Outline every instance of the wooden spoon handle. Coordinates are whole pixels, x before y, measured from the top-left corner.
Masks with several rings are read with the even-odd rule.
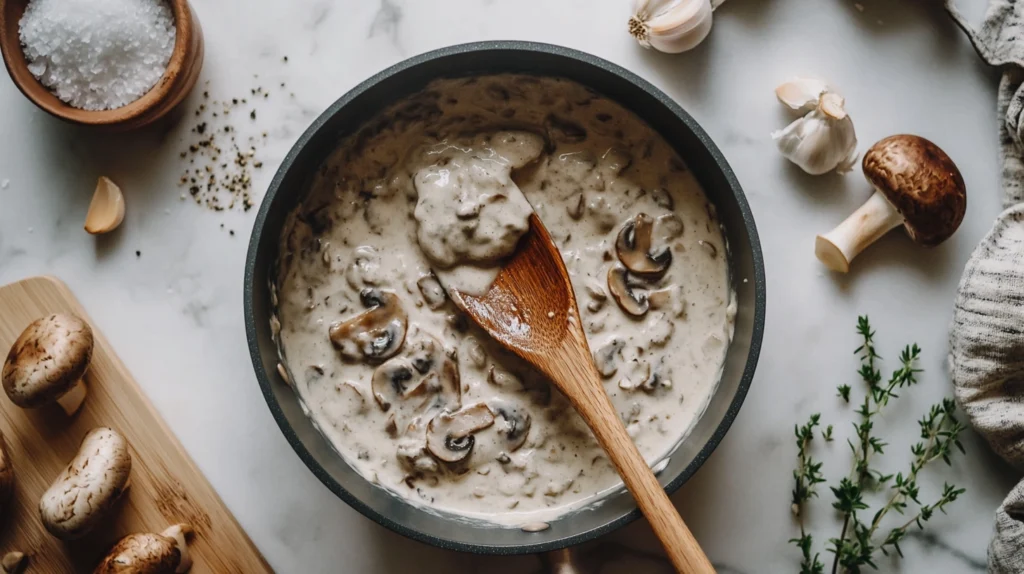
[[[587,375],[596,379],[592,384],[578,384],[578,388],[596,391],[578,393],[575,399],[576,407],[590,427],[608,455],[665,549],[672,563],[679,572],[690,574],[715,574],[714,568],[685,524],[663,488],[628,434],[608,396],[603,390],[603,384],[597,371],[591,366]]]

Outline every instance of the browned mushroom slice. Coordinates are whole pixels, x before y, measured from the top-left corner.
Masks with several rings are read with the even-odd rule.
[[[452,463],[464,460],[469,456],[475,443],[474,433],[494,425],[495,419],[494,415],[485,403],[477,403],[453,413],[443,412],[434,417],[427,426],[427,450],[435,457],[444,462]]]
[[[506,452],[513,452],[519,449],[525,442],[532,424],[532,419],[528,411],[524,408],[511,402],[496,399],[489,401],[488,405],[493,414],[502,420],[502,424],[498,430],[498,434],[503,437]]]
[[[343,322],[332,325],[329,332],[331,342],[340,352],[343,358],[354,361],[361,360],[372,362],[379,362],[394,356],[400,351],[405,340],[407,328],[407,316],[398,297],[393,292],[370,288],[360,291],[360,300],[368,310]]]
[[[618,265],[610,267],[608,274],[608,285],[609,291],[621,309],[630,315],[638,317],[644,315],[649,309],[649,303],[647,294],[637,282],[633,281],[627,269]]]
[[[657,277],[664,273],[672,262],[672,256],[670,248],[666,246],[654,248],[652,239],[654,227],[654,219],[644,213],[640,213],[626,223],[621,229],[616,242],[616,250],[619,258],[628,270],[639,275]]]

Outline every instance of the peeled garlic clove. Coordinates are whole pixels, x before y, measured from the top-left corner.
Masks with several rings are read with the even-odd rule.
[[[835,170],[842,173],[850,170],[857,159],[856,149],[857,140],[853,122],[845,110],[843,98],[837,94],[826,91],[819,99],[817,107],[782,130],[773,133],[772,137],[782,155],[810,174],[819,175]]]
[[[119,187],[108,178],[101,176],[98,181],[97,186],[90,204],[84,227],[88,233],[96,235],[110,232],[117,228],[123,221],[125,214],[125,204],[123,195]]]
[[[780,102],[795,110],[803,111],[817,106],[823,94],[830,91],[828,84],[821,80],[806,78],[796,78],[778,86],[775,91],[776,95]]]
[[[711,0],[633,0],[633,14],[629,21],[629,31],[644,48],[653,48],[664,53],[679,53],[695,48],[709,33],[713,23],[712,13],[713,9]],[[720,4],[722,0],[718,0],[715,5]]]

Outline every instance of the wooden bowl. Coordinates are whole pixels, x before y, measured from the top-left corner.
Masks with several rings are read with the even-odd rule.
[[[195,85],[201,70],[204,53],[204,43],[200,24],[187,0],[169,0],[175,20],[176,38],[171,57],[162,78],[142,97],[122,107],[110,110],[92,111],[75,108],[57,98],[49,89],[38,81],[29,70],[20,42],[19,23],[30,0],[0,0],[0,51],[11,78],[24,95],[39,107],[57,118],[79,125],[106,127],[118,130],[129,130],[147,125],[164,116],[183,100]]]

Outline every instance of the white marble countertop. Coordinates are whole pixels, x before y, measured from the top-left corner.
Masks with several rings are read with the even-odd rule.
[[[854,318],[863,312],[873,316],[882,355],[894,359],[897,347],[916,340],[924,349],[925,382],[891,407],[888,467],[905,466],[917,419],[927,406],[952,392],[945,368],[947,328],[961,268],[999,210],[995,101],[996,72],[985,67],[935,2],[823,0],[729,0],[718,12],[711,38],[689,55],[668,56],[642,50],[626,35],[627,0],[382,0],[336,3],[326,0],[192,0],[206,34],[205,80],[212,97],[236,97],[260,83],[286,82],[288,90],[263,103],[256,126],[269,132],[255,186],[260,195],[281,158],[315,115],[356,83],[403,58],[446,45],[484,39],[519,39],[557,43],[592,53],[633,70],[671,95],[699,121],[722,149],[744,186],[761,234],[768,275],[768,323],[758,373],[742,411],[725,440],[696,477],[672,498],[721,572],[796,572],[798,552],[786,542],[796,531],[788,506],[794,456],[792,425],[819,410],[843,438],[853,417],[834,398],[837,383],[856,383]],[[501,558],[460,555],[411,542],[374,524],[337,499],[313,477],[286,443],[268,411],[252,373],[242,321],[242,269],[254,211],[216,213],[180,199],[181,149],[192,124],[188,119],[141,133],[105,136],[61,124],[33,107],[3,75],[0,85],[0,284],[41,273],[56,274],[70,284],[186,448],[273,566],[281,572],[533,572],[541,568],[536,557]],[[849,277],[827,274],[813,257],[812,238],[839,221],[869,195],[860,173],[811,178],[779,159],[767,134],[788,121],[771,93],[776,84],[798,74],[824,75],[843,91],[864,148],[873,141],[896,132],[914,132],[939,142],[959,164],[971,191],[967,217],[955,238],[933,251],[920,250],[900,234],[891,234],[863,255]],[[926,491],[947,478],[969,489],[948,515],[935,518],[927,536],[908,539],[903,564],[882,562],[883,571],[982,572],[995,509],[1016,478],[973,434],[967,437],[968,457],[924,479]],[[123,228],[107,238],[90,238],[81,227],[95,177],[112,176],[126,191],[129,212]],[[658,545],[642,521],[609,536],[606,541],[656,553]],[[666,567],[626,551],[601,572],[660,572]],[[838,531],[824,492],[812,516],[820,544]],[[834,443],[835,476],[847,463],[846,445]],[[961,0],[968,12],[981,16],[983,0]],[[200,103],[200,89],[185,105],[189,114]]]

